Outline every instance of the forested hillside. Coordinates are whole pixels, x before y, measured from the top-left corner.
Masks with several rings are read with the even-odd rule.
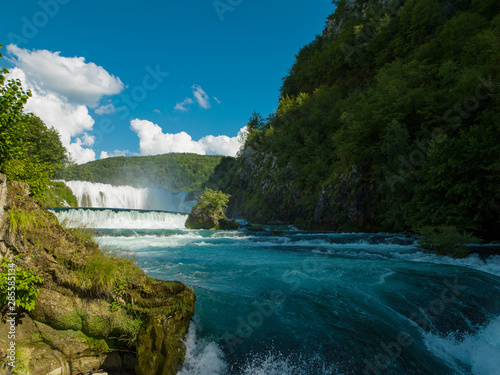
[[[498,0],[419,0],[396,1],[369,0],[336,1],[337,11],[329,18],[324,32],[297,54],[296,61],[283,81],[279,106],[276,113],[265,119],[255,112],[249,122],[249,133],[244,150],[239,154],[237,171],[231,183],[222,187],[233,196],[231,207],[232,215],[246,217],[252,221],[293,223],[310,228],[402,231],[429,226],[450,226],[486,237],[498,237],[500,233],[500,20]]]
[[[144,187],[149,186],[162,187],[175,192],[182,191],[201,191],[208,182],[215,169],[223,160],[233,158],[214,155],[182,154],[172,153],[163,155],[136,157],[114,157],[91,162],[81,165],[74,165],[62,170],[58,177],[69,180],[82,180],[121,185],[128,185],[138,187]]]

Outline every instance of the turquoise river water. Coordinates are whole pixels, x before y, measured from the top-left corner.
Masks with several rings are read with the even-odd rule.
[[[298,231],[291,227],[283,227],[273,233],[266,232],[186,230],[183,225],[186,215],[149,211],[81,210],[58,211],[59,219],[82,221],[98,229],[100,244],[136,253],[140,267],[151,277],[168,280],[178,280],[192,287],[197,295],[196,312],[186,340],[187,350],[186,361],[179,375],[257,375],[396,374],[459,374],[500,375],[500,256],[482,260],[476,255],[458,260],[422,252],[414,238],[391,234],[330,233]]]

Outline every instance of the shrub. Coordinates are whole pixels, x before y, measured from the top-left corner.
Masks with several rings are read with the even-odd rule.
[[[454,226],[445,226],[441,227],[423,227],[418,232],[424,237],[418,242],[424,249],[436,252],[439,255],[446,255],[458,258],[462,258],[467,256],[469,252],[465,246],[467,244],[480,243],[479,239],[466,232],[459,232]]]
[[[40,163],[36,161],[27,160],[13,159],[4,163],[4,170],[6,175],[9,180],[14,181],[26,182],[30,187],[31,196],[37,199],[43,199],[45,191],[47,190],[47,185],[50,183],[53,169],[48,163]]]
[[[14,265],[16,264],[12,260],[5,258],[0,258],[0,305],[3,311],[9,302],[14,302],[15,308],[20,307],[30,312],[35,306],[36,299],[40,291],[34,286],[43,282],[42,278],[34,274],[32,270],[27,271]]]
[[[211,189],[207,188],[201,195],[201,199],[199,203],[202,207],[207,209],[213,216],[216,222],[217,221],[225,217],[225,213],[230,196],[229,194],[226,194],[221,191],[215,191]]]
[[[52,181],[49,185],[47,190],[44,192],[42,200],[43,204],[48,207],[60,207],[68,205],[72,207],[77,207],[78,203],[76,198],[71,190],[64,182],[58,181]]]

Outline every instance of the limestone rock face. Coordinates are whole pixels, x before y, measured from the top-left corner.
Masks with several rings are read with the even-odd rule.
[[[31,270],[44,281],[36,286],[39,292],[34,309],[27,311],[17,307],[16,351],[22,360],[20,364],[32,375],[52,374],[67,375],[101,369],[109,371],[117,371],[121,374],[164,375],[176,374],[183,361],[185,350],[182,340],[187,331],[194,312],[195,296],[193,290],[182,283],[157,280],[149,278],[130,260],[105,256],[91,238],[76,231],[65,230],[59,224],[56,217],[30,198],[28,184],[7,182],[0,173],[0,245],[1,257],[13,258],[18,270]],[[88,268],[91,261],[95,264],[109,265],[111,271],[102,272],[101,278],[112,272],[116,280],[110,279],[108,284],[100,282],[91,275],[102,271]],[[0,337],[8,337],[9,324],[0,321]],[[8,350],[6,340],[0,340],[0,359]],[[5,366],[0,361],[0,373],[4,374]],[[18,221],[13,224],[9,216]]]
[[[375,195],[376,187],[368,181],[361,169],[354,166],[349,172],[331,176],[329,182],[322,187],[321,191],[301,191],[297,185],[297,176],[292,165],[287,162],[283,163],[270,153],[259,152],[251,147],[247,147],[242,154],[231,185],[228,189],[228,193],[232,196],[228,211],[232,216],[244,218],[250,222],[266,224],[292,224],[302,229],[343,230],[355,230],[372,227],[376,224],[369,198]]]
[[[323,188],[320,195],[314,211],[314,221],[326,227],[345,228],[364,228],[369,226],[372,219],[369,206],[366,204],[368,196],[372,194],[375,188],[363,181],[363,176],[354,166],[349,173],[342,174],[338,176],[334,183]]]

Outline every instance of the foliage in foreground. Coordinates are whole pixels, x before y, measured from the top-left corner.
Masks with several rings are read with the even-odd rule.
[[[9,71],[3,67],[0,71],[0,171],[4,172],[9,180],[25,182],[30,185],[31,195],[38,199],[42,199],[46,190],[47,186],[55,171],[59,169],[68,162],[67,152],[62,144],[57,131],[53,128],[48,128],[42,120],[32,114],[24,114],[23,109],[32,93],[24,91],[20,80],[5,80],[5,76]]]
[[[35,302],[39,292],[34,285],[42,283],[42,278],[34,274],[32,270],[26,271],[20,268],[15,265],[15,260],[4,258],[0,258],[0,307],[3,311],[6,308],[9,301],[14,302],[16,309],[21,308],[30,311],[35,308]]]

